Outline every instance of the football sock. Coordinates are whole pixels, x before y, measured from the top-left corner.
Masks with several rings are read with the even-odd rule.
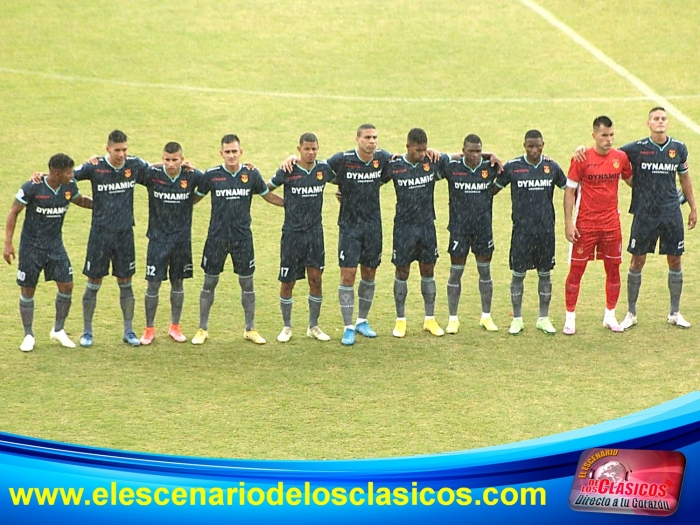
[[[679,307],[683,284],[683,275],[682,270],[675,271],[668,269],[668,285],[670,293],[670,314],[674,314],[679,311]]]
[[[255,295],[253,274],[245,277],[239,276],[239,284],[241,288],[241,303],[243,307],[245,320],[245,330],[247,331],[252,330],[255,326]]]
[[[434,277],[421,277],[421,293],[424,299],[425,315],[427,317],[434,317],[434,311],[436,295],[436,285]]]
[[[283,325],[286,326],[291,327],[291,318],[293,303],[293,297],[285,298],[280,296],[280,308],[282,315],[283,321]]]
[[[522,304],[524,289],[524,279],[526,274],[513,271],[512,274],[512,278],[510,288],[511,299],[514,319],[522,317]]]
[[[375,281],[366,281],[361,278],[358,288],[358,318],[366,319],[371,308],[375,290]]]
[[[82,299],[83,305],[84,332],[92,332],[92,321],[96,306],[96,300],[97,294],[102,284],[99,284],[88,282]]]
[[[118,284],[120,291],[120,304],[123,316],[123,324],[125,333],[134,329],[132,325],[133,320],[135,301],[131,282]]]
[[[219,280],[219,276],[214,276],[205,274],[201,292],[200,293],[200,315],[199,328],[206,330],[208,329],[208,321],[211,308],[215,298],[215,290]]]
[[[548,317],[549,307],[551,299],[552,289],[551,274],[548,270],[547,272],[538,272],[538,282],[539,304],[539,317]]]
[[[630,270],[629,269],[627,279],[628,310],[628,311],[634,315],[636,315],[636,304],[641,286],[642,276],[641,272],[635,273]]]
[[[447,295],[449,315],[452,316],[457,316],[458,308],[461,295],[461,280],[464,270],[464,265],[451,265],[450,272],[447,284]]]
[[[491,277],[490,262],[477,262],[477,268],[479,276],[479,290],[481,298],[482,313],[490,313],[493,293],[493,282]]]
[[[566,309],[570,313],[575,311],[580,289],[580,283],[586,267],[585,265],[572,264],[568,275],[566,281],[565,295]]]
[[[354,309],[354,287],[340,285],[338,291],[340,307],[344,325],[349,326],[353,325]]]
[[[34,297],[28,298],[20,295],[19,309],[25,335],[34,335],[33,331],[34,301]]]
[[[606,307],[609,311],[615,309],[619,298],[621,283],[619,268],[619,264],[604,260],[604,266],[606,274],[606,282],[605,286],[606,292]]]
[[[309,294],[308,296],[309,316],[309,327],[317,326],[321,308],[322,302],[322,297]],[[372,290],[375,288],[372,286]]]
[[[155,282],[149,282],[147,284],[147,288],[144,301],[145,308],[146,326],[149,327],[153,327],[154,325],[156,313],[159,301],[159,289],[161,285],[161,281]]]
[[[394,284],[394,296],[396,308],[396,318],[405,318],[405,305],[407,293],[407,281],[400,280],[395,277]]]
[[[71,294],[64,294],[60,292],[57,292],[55,303],[56,315],[55,320],[54,331],[58,332],[64,329],[65,321],[70,311],[72,298]]]
[[[184,294],[183,279],[171,279],[171,290],[170,294],[171,312],[171,324],[179,325],[184,302]]]

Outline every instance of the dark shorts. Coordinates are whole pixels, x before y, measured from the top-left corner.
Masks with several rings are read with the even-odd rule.
[[[29,245],[20,245],[17,276],[16,282],[19,286],[29,288],[34,288],[38,285],[39,276],[42,270],[44,271],[44,277],[45,281],[55,281],[60,283],[73,281],[72,272],[72,267],[67,252],[62,248],[49,252]]]
[[[341,268],[355,268],[359,265],[376,268],[380,265],[382,252],[382,232],[381,223],[375,225],[358,228],[341,228],[339,235],[338,248],[338,263]]]
[[[133,229],[122,232],[110,232],[98,229],[92,228],[89,236],[86,259],[83,273],[90,278],[99,279],[109,274],[110,262],[112,266],[112,275],[121,278],[126,278],[134,275],[136,267]]]
[[[146,280],[150,282],[160,282],[168,279],[168,275],[171,280],[178,280],[192,278],[193,274],[192,251],[190,242],[155,242],[151,241],[148,245],[147,255]]]
[[[398,267],[402,267],[409,266],[413,260],[425,264],[435,264],[438,257],[437,239],[434,224],[429,219],[425,225],[418,225],[394,224],[393,235],[393,244],[392,263]]]
[[[638,213],[634,215],[630,235],[630,239],[627,251],[634,255],[641,255],[655,252],[657,241],[659,241],[659,254],[678,256],[682,255],[684,251],[684,226],[682,213],[679,208],[676,212],[656,216]]]
[[[587,232],[580,232],[580,238],[572,245],[571,256],[571,264],[585,265],[590,260],[596,259],[610,261],[616,264],[621,264],[622,260],[622,238],[621,231],[619,228],[611,231]]]
[[[240,276],[244,277],[253,275],[255,270],[255,262],[253,240],[252,238],[239,241],[218,241],[207,238],[204,249],[201,265],[206,275],[217,276],[222,273],[227,256],[230,254],[233,264],[234,273]]]
[[[551,271],[555,265],[555,236],[554,232],[531,234],[522,234],[513,232],[511,237],[510,258],[510,269],[515,272],[522,273],[532,269],[536,269],[542,272]]]
[[[281,282],[294,282],[297,280],[305,278],[305,268],[310,267],[323,270],[325,265],[325,259],[324,236],[322,230],[308,232],[282,232],[280,255],[280,271],[278,279]]]
[[[494,244],[492,231],[482,233],[466,234],[450,233],[448,252],[453,258],[466,258],[470,251],[476,256],[484,256],[491,255],[494,251]]]

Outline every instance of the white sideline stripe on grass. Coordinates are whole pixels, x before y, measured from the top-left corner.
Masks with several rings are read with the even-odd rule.
[[[522,4],[529,8],[559,30],[605,65],[629,82],[650,100],[654,101],[659,105],[665,107],[666,111],[695,133],[700,134],[700,126],[684,114],[681,110],[677,108],[669,101],[669,97],[664,97],[655,91],[649,86],[625,68],[617,63],[570,27],[558,19],[547,10],[530,0],[520,0]]]
[[[353,96],[307,93],[295,93],[260,91],[225,88],[216,88],[169,84],[134,82],[111,79],[84,77],[0,67],[0,73],[40,77],[52,80],[59,80],[71,82],[80,82],[140,88],[173,90],[190,92],[236,94],[263,97],[299,99],[319,99],[345,101],[374,102],[425,103],[494,103],[519,104],[608,102],[615,101],[623,102],[646,101],[656,101],[658,96],[621,97],[615,98],[606,97],[568,98],[430,98]],[[667,97],[678,99],[700,99],[700,94]],[[665,105],[670,106],[670,102]]]

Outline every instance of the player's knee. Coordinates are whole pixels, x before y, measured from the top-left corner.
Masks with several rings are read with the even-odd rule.
[[[668,256],[667,258],[668,266],[671,271],[677,271],[675,272],[681,271],[682,266],[681,265],[681,256]]]

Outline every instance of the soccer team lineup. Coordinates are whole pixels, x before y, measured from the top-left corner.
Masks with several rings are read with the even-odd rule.
[[[512,316],[508,332],[515,336],[525,329],[522,310],[526,271],[536,269],[539,306],[535,328],[548,335],[576,333],[576,309],[582,277],[589,261],[601,260],[605,271],[603,328],[618,333],[637,325],[636,305],[647,255],[659,252],[668,261],[668,323],[681,328],[691,328],[679,309],[683,285],[682,259],[685,230],[695,228],[697,217],[685,144],[667,135],[668,118],[664,107],[652,107],[647,116],[648,136],[618,148],[613,147],[614,123],[604,115],[592,121],[592,145],[575,149],[567,171],[543,153],[544,137],[536,128],[524,133],[523,154],[506,162],[483,150],[480,136],[467,134],[460,154],[444,154],[428,148],[428,136],[420,127],[409,130],[404,154],[392,154],[378,148],[377,127],[364,123],[357,128],[355,148],[318,160],[318,137],[311,132],[300,135],[297,155],[287,158],[268,182],[254,165],[242,162],[242,139],[230,133],[220,140],[222,164],[202,172],[184,160],[183,149],[177,141],[165,144],[161,162],[154,164],[128,154],[128,135],[116,129],[107,136],[106,155],[79,164],[62,152],[49,158],[48,173],[37,173],[18,190],[7,218],[4,257],[8,264],[16,263],[20,290],[19,312],[24,333],[19,350],[32,352],[38,339],[33,330],[35,291],[42,271],[46,281],[56,281],[55,323],[48,337],[68,348],[77,347],[64,328],[72,303],[73,281],[71,262],[62,240],[63,219],[71,203],[91,210],[92,217],[83,270],[87,282],[82,298],[83,330],[78,343],[85,348],[100,344],[99,333],[93,333],[93,321],[99,289],[110,272],[117,280],[125,343],[132,346],[150,345],[156,336],[155,321],[162,281],[170,280],[170,340],[183,343],[188,340],[180,325],[185,293],[182,281],[193,277],[192,222],[194,204],[210,195],[211,215],[201,261],[203,279],[199,300],[199,322],[190,343],[201,346],[209,338],[208,323],[219,279],[230,257],[240,288],[240,299],[245,320],[244,339],[259,345],[267,341],[255,328],[255,258],[250,207],[254,194],[285,211],[281,235],[279,273],[282,328],[275,340],[284,344],[292,338],[292,293],[297,280],[308,281],[308,324],[304,335],[320,341],[332,340],[319,326],[323,294],[323,274],[326,263],[322,211],[326,183],[333,183],[339,203],[337,261],[341,272],[337,298],[344,327],[340,344],[352,346],[357,335],[373,339],[377,334],[369,322],[377,270],[381,263],[383,246],[380,187],[392,183],[396,197],[391,258],[395,270],[393,288],[396,316],[392,336],[403,339],[407,332],[406,305],[411,264],[417,261],[425,315],[422,329],[436,337],[458,333],[462,278],[470,251],[475,259],[481,305],[480,326],[489,333],[500,330],[491,316],[492,293],[491,262],[494,251],[492,224],[493,196],[509,186],[512,226],[509,257]],[[134,328],[135,297],[131,281],[137,269],[134,236],[134,192],[136,184],[145,186],[148,193],[148,245],[146,257],[145,328],[140,338]],[[444,330],[434,315],[438,287],[433,275],[439,252],[435,223],[434,185],[444,179],[449,189],[449,275],[445,287],[449,317]],[[549,311],[556,244],[555,209],[562,203],[565,223],[564,240],[571,244],[564,292],[566,309],[561,329]],[[624,242],[631,257],[626,277],[627,312],[619,319],[615,311],[620,294],[623,242],[618,197],[620,179],[631,187],[632,227]],[[26,210],[17,251],[13,240],[19,215]],[[80,181],[90,181],[92,198],[84,195]]]

